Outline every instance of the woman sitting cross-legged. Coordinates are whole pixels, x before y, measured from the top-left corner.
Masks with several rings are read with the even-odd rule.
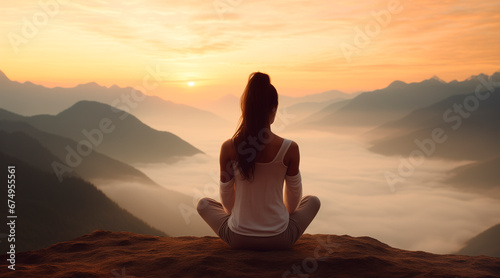
[[[235,249],[277,250],[290,248],[300,237],[316,215],[320,207],[320,200],[314,196],[306,196],[302,198],[302,183],[299,168],[300,153],[298,145],[293,141],[280,137],[271,131],[271,125],[274,121],[278,105],[278,95],[267,74],[256,72],[251,75],[241,99],[242,115],[240,125],[233,137],[223,143],[220,152],[220,193],[221,203],[211,198],[203,198],[199,200],[197,207],[199,214],[222,240]]]

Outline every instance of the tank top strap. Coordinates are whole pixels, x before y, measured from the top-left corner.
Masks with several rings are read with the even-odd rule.
[[[284,139],[284,140],[279,150],[277,155],[276,156],[275,161],[283,161],[283,159],[292,142],[292,141],[288,139]]]

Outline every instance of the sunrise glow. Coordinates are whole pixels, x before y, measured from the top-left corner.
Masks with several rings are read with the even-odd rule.
[[[201,99],[214,99],[227,94],[240,95],[249,74],[254,71],[268,72],[280,93],[296,96],[336,89],[348,92],[381,88],[398,79],[408,82],[419,81],[436,75],[447,81],[464,79],[481,72],[489,74],[500,69],[500,59],[496,45],[500,43],[500,3],[494,0],[480,1],[414,1],[406,0],[346,1],[222,1],[224,5],[214,5],[213,1],[120,1],[116,0],[80,2],[76,1],[35,1],[24,0],[2,2],[3,15],[0,19],[1,70],[14,80],[22,82],[28,81],[49,86],[69,87],[94,81],[105,86],[140,86],[150,67],[158,70],[158,87],[147,92],[174,101],[187,103]],[[187,97],[182,88],[194,86],[189,76],[198,78],[197,89]]]

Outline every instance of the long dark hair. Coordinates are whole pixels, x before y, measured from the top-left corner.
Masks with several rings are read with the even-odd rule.
[[[244,179],[252,179],[255,166],[255,159],[257,155],[265,146],[266,140],[269,139],[269,135],[267,127],[270,123],[270,115],[277,110],[278,102],[278,95],[275,87],[271,84],[269,75],[259,72],[253,72],[250,76],[246,87],[241,98],[241,107],[242,113],[239,126],[233,137],[234,144],[237,154],[238,170]],[[261,142],[256,144],[254,140],[258,140]]]

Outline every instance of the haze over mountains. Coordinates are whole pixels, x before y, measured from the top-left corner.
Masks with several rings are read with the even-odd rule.
[[[60,182],[50,171],[44,171],[32,166],[34,161],[30,165],[15,157],[4,154],[2,149],[0,153],[0,164],[3,169],[7,169],[7,166],[16,166],[16,195],[15,199],[17,206],[14,214],[18,217],[16,223],[16,252],[48,247],[52,244],[71,239],[100,228],[116,231],[135,231],[139,233],[161,236],[166,236],[163,232],[153,228],[121,208],[107,197],[93,185],[79,178],[69,177]],[[43,165],[52,159],[49,153],[38,154],[39,160],[33,164]],[[13,135],[10,141],[22,139],[29,140],[20,133]],[[2,225],[0,232],[7,234],[8,225]],[[7,197],[7,185],[1,188],[2,195]],[[27,151],[37,151],[26,144]],[[4,132],[0,141],[6,143]]]
[[[126,163],[149,163],[168,162],[178,156],[187,156],[202,153],[198,149],[170,132],[154,130],[140,121],[134,116],[124,111],[116,109],[108,105],[91,101],[81,101],[56,115],[38,115],[25,118],[25,121],[37,128],[51,133],[72,139],[78,142],[82,140],[90,141],[94,145],[95,150],[99,151]]]
[[[371,151],[387,155],[399,155],[407,157],[413,152],[420,151],[425,154],[425,158],[479,161],[471,165],[460,167],[450,172],[450,177],[447,182],[469,191],[482,191],[487,194],[491,194],[488,189],[500,189],[500,177],[497,172],[500,167],[500,126],[497,121],[500,117],[500,88],[496,88],[484,95],[489,97],[479,101],[475,93],[470,94],[453,96],[427,107],[415,111],[400,119],[381,126],[371,131],[367,136],[378,139],[372,141]]]
[[[57,173],[59,179],[63,179],[67,174],[71,176],[76,175],[89,180],[101,179],[114,180],[121,180],[125,181],[132,180],[145,184],[154,185],[155,183],[140,171],[131,166],[96,151],[93,151],[85,156],[78,154],[78,143],[70,139],[39,130],[24,122],[4,121],[0,121],[0,131],[2,131],[2,140],[4,144],[0,148],[4,153],[23,160],[23,161],[42,170]],[[28,149],[33,150],[28,153]]]
[[[143,173],[127,163],[148,163],[171,162],[176,159],[202,153],[201,151],[172,133],[154,130],[140,121],[134,116],[105,104],[89,101],[80,101],[57,115],[22,116],[0,108],[0,153],[3,163],[19,165],[19,175],[30,175],[30,178],[21,179],[25,190],[30,190],[30,194],[25,194],[23,189],[18,192],[25,195],[24,204],[35,203],[30,207],[38,212],[29,214],[28,206],[23,210],[22,218],[34,227],[21,225],[29,231],[39,231],[39,235],[31,232],[22,233],[24,242],[21,246],[22,250],[45,247],[53,243],[69,239],[102,227],[112,230],[125,230],[156,235],[202,234],[206,234],[210,229],[195,219],[191,220],[190,225],[186,225],[185,217],[179,210],[182,204],[191,204],[192,197],[163,188]],[[94,204],[99,213],[93,213],[94,209],[86,209]],[[134,196],[135,201],[127,200],[122,196]],[[86,188],[85,194],[72,187]],[[91,180],[95,185],[90,184],[79,178]],[[149,226],[159,227],[163,232]],[[55,226],[61,232],[54,232]],[[53,210],[60,211],[56,213],[49,213]],[[138,206],[136,200],[142,200]],[[60,190],[63,185],[67,190]],[[79,210],[73,205],[80,205]]]
[[[16,81],[12,81],[0,70],[0,100],[1,98],[0,108],[25,116],[29,116],[41,114],[56,114],[82,100],[96,101],[133,114],[149,125],[163,130],[167,129],[174,133],[187,125],[195,128],[199,127],[225,125],[226,121],[212,113],[189,106],[168,101],[158,97],[146,95],[130,87],[122,88],[115,85],[108,88],[93,82],[76,86],[72,88],[64,88],[60,87],[50,88],[28,82],[21,83]]]
[[[455,89],[446,93],[448,97],[411,111],[402,117],[395,117],[376,127],[363,135],[365,139],[371,143],[370,151],[386,155],[399,156],[411,163],[420,158],[427,159],[443,159],[463,161],[477,161],[457,168],[449,172],[444,182],[466,192],[479,193],[496,198],[500,197],[500,126],[498,122],[500,115],[500,72],[491,76],[481,75],[472,77],[462,82],[454,81],[437,87],[450,87]],[[499,224],[482,233],[469,241],[459,254],[476,255],[500,256],[498,246]],[[411,164],[407,167],[418,168],[419,164]]]
[[[488,80],[488,76],[482,74],[463,81],[454,81],[447,83],[436,77],[416,83],[405,83],[401,81],[395,81],[385,88],[369,92],[362,93],[351,100],[345,105],[339,109],[335,106],[330,112],[328,107],[324,108],[326,116],[321,119],[313,121],[305,119],[304,122],[318,128],[325,128],[333,130],[337,127],[347,126],[366,127],[375,127],[402,117],[416,109],[422,108],[433,104],[454,95],[462,95],[474,92],[481,80]],[[500,73],[495,73],[491,78],[497,81],[500,77]],[[488,88],[482,88],[483,91]]]
[[[63,179],[59,178],[53,166],[55,162],[66,165],[67,151],[68,146],[74,150],[78,150],[78,143],[70,139],[38,130],[25,122],[5,121],[0,121],[0,153],[5,156],[4,163],[21,163],[22,167],[32,167],[50,178],[48,194],[60,186],[70,186],[75,181],[74,177],[82,177],[93,182],[97,188],[121,207],[151,225],[170,235],[201,235],[209,233],[209,228],[199,219],[192,219],[187,223],[185,214],[192,214],[195,209],[188,206],[192,203],[192,197],[159,186],[142,172],[127,164],[94,151],[89,155],[82,157],[81,163],[75,166],[74,170],[64,174]],[[74,237],[76,233],[85,233],[89,230],[82,230],[61,221],[57,227],[67,231]],[[48,235],[36,245],[29,245],[40,247],[63,239]],[[38,204],[43,207],[51,207],[50,203],[55,201],[41,195]],[[74,215],[71,208],[60,208],[77,223],[82,215]],[[53,223],[57,221],[47,216],[46,218],[48,227],[54,228]],[[31,234],[26,240],[27,244],[33,244],[37,237]],[[88,196],[80,201],[92,204],[94,197]],[[34,180],[29,179],[29,186],[36,186]],[[104,210],[100,213],[111,215],[115,214]],[[55,194],[60,198],[66,198],[62,194]],[[69,205],[66,201],[58,200],[64,204]],[[168,140],[163,143],[168,145]],[[26,216],[26,220],[32,219]],[[125,225],[122,229],[127,230]]]
[[[379,127],[371,132],[377,134],[385,134],[385,138],[377,140],[371,150],[377,152],[390,155],[399,154],[403,155],[408,154],[416,148],[415,140],[421,141],[432,137],[432,133],[437,127],[445,132],[442,137],[446,137],[445,144],[436,143],[435,151],[431,156],[460,160],[470,160],[491,159],[500,154],[500,126],[498,122],[500,115],[500,87],[486,94],[487,100],[478,100],[475,93],[464,95],[452,96],[427,107],[417,110],[402,118]],[[478,105],[468,104],[467,99]]]
[[[361,93],[353,93],[349,94],[336,90],[325,91],[325,92],[297,97],[292,97],[281,94],[278,89],[279,99],[279,104],[278,109],[283,114],[289,115],[289,120],[297,121],[316,112],[330,104],[344,100],[352,99]],[[240,97],[232,94],[229,94],[215,100],[198,102],[193,104],[197,107],[205,109],[213,113],[219,115],[230,122],[234,122],[241,116],[241,110]],[[243,93],[243,89],[242,91],[237,93]]]

